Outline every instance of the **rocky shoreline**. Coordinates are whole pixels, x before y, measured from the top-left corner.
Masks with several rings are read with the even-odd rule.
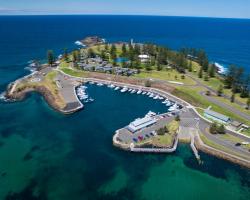
[[[15,83],[10,83],[8,87],[6,92],[5,97],[11,101],[21,101],[25,99],[28,94],[32,92],[36,92],[40,94],[51,107],[57,111],[60,112],[64,113],[63,108],[59,108],[61,107],[55,103],[55,99],[53,95],[51,93],[46,87],[42,86],[36,86],[24,88],[23,90],[19,91],[10,92],[14,84]]]
[[[217,158],[225,160],[241,166],[246,168],[250,169],[250,161],[244,160],[246,159],[242,159],[233,155],[231,155],[227,153],[213,148],[204,144],[200,141],[201,140],[196,138],[195,141],[195,145],[197,149],[207,154],[217,157]]]

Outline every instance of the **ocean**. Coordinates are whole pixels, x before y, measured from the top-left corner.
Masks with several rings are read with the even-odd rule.
[[[149,110],[156,112],[165,112],[166,108],[163,104],[141,95],[124,94],[106,87],[99,87],[95,85],[88,85],[88,94],[96,100],[92,103],[86,104],[84,109],[74,114],[65,116],[53,110],[44,100],[41,96],[35,93],[30,94],[24,101],[11,103],[0,101],[0,199],[15,200],[69,200],[98,199],[102,200],[123,199],[148,200],[155,199],[160,200],[167,199],[190,200],[207,199],[248,200],[250,195],[250,171],[233,164],[202,153],[201,157],[203,164],[198,164],[190,149],[189,145],[179,145],[177,152],[169,155],[140,154],[125,152],[116,148],[112,145],[112,137],[116,129],[124,126],[136,118],[144,116]],[[52,49],[59,55],[66,46],[69,50],[77,47],[74,42],[89,35],[98,35],[105,38],[109,41],[127,41],[132,38],[139,42],[153,42],[176,49],[186,45],[206,49],[211,59],[225,66],[234,63],[245,67],[249,71],[250,62],[249,58],[250,46],[250,20],[167,17],[102,16],[11,16],[0,17],[0,91],[4,91],[9,82],[30,72],[26,69],[28,61],[35,59],[45,60],[47,49]]]

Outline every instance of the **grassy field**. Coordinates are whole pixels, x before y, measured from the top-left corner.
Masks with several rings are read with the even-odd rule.
[[[190,78],[184,75],[186,77],[183,79],[181,78],[182,74],[178,73],[176,70],[172,69],[173,70],[165,70],[159,71],[153,70],[148,72],[144,70],[140,71],[142,72],[133,76],[139,78],[148,78],[157,79],[165,81],[174,81],[183,83],[189,85],[193,85],[197,84]]]
[[[18,84],[16,88],[16,90],[18,90],[20,91],[26,88],[33,88],[41,86],[45,87],[50,91],[53,96],[55,100],[55,104],[56,104],[61,108],[62,108],[66,105],[61,95],[59,94],[58,89],[58,88],[55,82],[55,78],[57,74],[57,72],[55,71],[50,71],[44,78],[44,79],[39,82],[30,82],[30,78],[29,80],[25,80]]]
[[[169,131],[170,132],[163,134],[165,135],[158,135],[154,137],[153,136],[152,143],[153,145],[161,147],[162,146],[168,146],[168,147],[172,145],[173,144],[174,136],[176,133],[179,127],[179,122],[178,122],[174,120],[175,121],[170,122],[167,126],[167,127]]]
[[[241,117],[236,114],[229,111],[209,101],[203,96],[199,94],[201,91],[205,91],[204,88],[198,87],[193,88],[189,87],[178,86],[173,92],[173,94],[185,100],[191,104],[198,107],[204,108],[204,109],[210,106],[212,106],[212,110],[228,116],[233,119],[238,120],[248,125],[250,125],[250,122],[246,119]]]

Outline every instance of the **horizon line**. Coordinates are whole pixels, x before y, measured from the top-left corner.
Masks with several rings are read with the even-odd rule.
[[[194,18],[206,18],[223,19],[235,19],[250,20],[250,18],[240,17],[232,17],[214,16],[199,16],[181,15],[165,15],[147,14],[104,14],[106,13],[100,14],[89,14],[71,13],[67,13],[57,14],[59,13],[52,14],[54,13],[46,14],[9,14],[1,14],[0,12],[0,17],[17,16],[132,16],[156,17],[177,17]]]

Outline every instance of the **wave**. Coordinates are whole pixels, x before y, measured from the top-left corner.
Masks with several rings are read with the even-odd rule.
[[[0,101],[2,101],[6,102],[7,101],[7,97],[6,99],[5,94],[7,93],[3,92],[0,94]]]
[[[75,41],[75,44],[79,46],[84,46],[82,47],[86,46],[80,41]]]
[[[214,63],[215,65],[218,69],[218,73],[221,74],[226,74],[227,72],[227,68],[224,66],[216,62]]]

